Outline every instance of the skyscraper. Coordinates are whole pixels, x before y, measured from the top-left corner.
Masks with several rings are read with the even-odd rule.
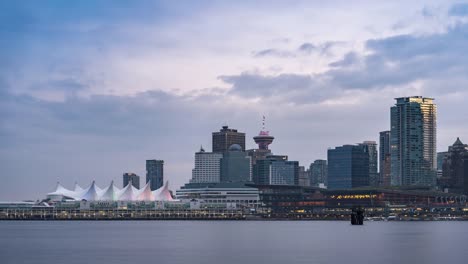
[[[378,168],[377,169],[378,163],[378,156],[377,145],[375,141],[364,141],[364,142],[359,145],[361,145],[368,149],[366,150],[369,156],[369,185],[372,186],[377,186],[379,185],[379,181]]]
[[[127,186],[131,180],[132,186],[133,186],[138,189],[140,188],[140,177],[134,173],[124,173],[123,176],[123,187]]]
[[[443,152],[438,152],[437,155],[437,179],[441,178],[443,174],[443,163],[445,158],[447,157],[448,153],[447,151]]]
[[[345,189],[365,186],[369,186],[369,156],[368,149],[365,145],[362,144],[358,145],[345,145],[328,150],[328,189]]]
[[[379,167],[380,165],[379,172],[380,172],[379,177],[379,185],[382,186],[390,186],[391,184],[391,163],[390,140],[390,131],[384,131],[380,132],[380,144],[379,149],[380,147],[379,156]]]
[[[223,156],[221,160],[221,182],[248,182],[252,181],[252,177],[251,158],[245,153],[247,152],[242,151],[241,146],[237,144],[233,144],[233,145],[229,147],[227,151],[222,154]]]
[[[269,181],[271,185],[299,185],[299,161],[282,161],[276,160],[278,161],[272,161],[270,167],[270,177]]]
[[[217,152],[222,153],[228,151],[228,149],[231,145],[236,144],[237,144],[241,147],[242,151],[245,151],[245,133],[238,132],[236,129],[229,129],[228,126],[223,126],[221,130],[218,132],[213,132],[212,135],[212,152]]]
[[[202,147],[199,152],[195,153],[195,166],[192,172],[192,178],[189,183],[215,183],[220,182],[221,166],[221,160],[224,154],[218,153],[206,152]]]
[[[462,143],[458,137],[453,145],[449,147],[449,149],[443,160],[443,165],[442,176],[439,180],[440,184],[443,189],[447,188],[451,192],[468,194],[468,145]]]
[[[391,107],[391,131],[390,135],[391,153],[391,184],[395,186],[410,186],[414,185],[429,186],[435,186],[436,180],[436,107],[432,98],[426,98],[419,96],[396,98],[396,102],[395,106]]]
[[[309,169],[305,170],[307,169],[303,166],[299,166],[299,186],[310,186],[310,173]]]
[[[298,161],[288,161],[286,156],[268,156],[264,159],[258,160],[254,167],[254,183],[261,185],[299,185],[299,178],[300,170]]]
[[[326,160],[322,160],[318,159],[320,160],[315,160],[310,166],[310,186],[312,186],[319,187],[321,183],[325,186],[329,185],[328,184],[328,167],[327,162]]]
[[[164,161],[162,160],[146,160],[146,182],[152,181],[151,182],[150,186],[151,190],[155,190],[159,188],[163,185],[164,179],[164,171],[163,169],[164,165]]]

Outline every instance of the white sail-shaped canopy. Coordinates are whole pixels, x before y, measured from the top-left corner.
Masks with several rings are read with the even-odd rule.
[[[48,196],[53,197],[63,197],[67,199],[74,199],[76,194],[74,191],[69,190],[64,187],[58,182],[57,183],[54,191],[48,194]]]
[[[135,201],[138,193],[138,189],[136,188],[129,182],[129,184],[123,188],[119,194],[118,199],[118,200],[129,201]]]
[[[137,200],[142,201],[152,201],[156,200],[154,198],[153,192],[152,192],[150,187],[151,183],[151,179],[150,181],[148,181],[146,185],[142,188],[138,194],[137,199]]]
[[[99,195],[98,193],[99,187],[98,189],[96,185],[94,180],[91,185],[86,189],[84,190],[82,194],[77,194],[76,198],[78,198],[78,200],[84,200],[91,201],[98,200]]]
[[[85,190],[80,186],[78,186],[80,185],[76,182],[75,181],[74,192],[77,193],[82,192]]]
[[[169,186],[169,182],[167,180],[164,185],[160,188],[154,191],[153,190],[153,195],[157,201],[171,201],[175,199],[173,199],[168,187]]]
[[[99,200],[112,201],[118,200],[119,195],[120,191],[114,184],[113,180],[110,185],[106,188],[104,189],[102,194],[99,196]]]
[[[47,197],[52,200],[57,201],[64,199],[82,201],[80,200],[95,201],[172,201],[173,199],[169,190],[167,181],[161,188],[151,192],[151,184],[149,181],[142,189],[138,189],[133,186],[131,182],[121,190],[114,185],[113,180],[108,187],[101,189],[96,185],[94,180],[89,187],[85,189],[81,188],[78,184],[75,183],[74,190],[70,190],[64,187],[58,182],[54,191],[47,194]]]

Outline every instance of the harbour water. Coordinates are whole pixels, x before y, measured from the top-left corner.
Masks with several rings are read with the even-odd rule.
[[[322,264],[335,263],[351,264],[358,263],[407,264],[422,263],[430,264],[442,263],[459,264],[468,262],[468,222],[367,222],[362,226],[351,226],[348,221],[81,221],[1,221],[0,226],[0,264],[19,263],[61,263],[65,264],[80,263],[158,263],[193,263],[262,264],[307,263]]]

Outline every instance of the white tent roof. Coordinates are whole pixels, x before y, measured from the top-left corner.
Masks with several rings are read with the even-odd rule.
[[[85,189],[82,188],[76,183],[73,190],[69,190],[58,183],[54,191],[47,194],[47,198],[55,198],[59,196],[69,199],[79,200],[96,201],[98,200],[107,201],[172,201],[173,199],[168,188],[168,181],[160,188],[151,192],[150,181],[140,190],[134,187],[131,182],[121,190],[114,185],[113,180],[107,188],[101,189],[96,185],[94,180],[89,187]]]

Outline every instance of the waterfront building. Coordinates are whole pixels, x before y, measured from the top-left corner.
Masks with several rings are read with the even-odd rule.
[[[299,166],[299,186],[305,186],[303,187],[310,186],[310,173],[309,169],[306,170],[304,166]]]
[[[369,185],[374,187],[379,185],[378,164],[378,156],[377,145],[375,141],[364,141],[364,142],[359,145],[361,145],[366,148],[367,148],[367,152],[369,156]]]
[[[424,186],[435,186],[436,178],[436,106],[433,101],[435,99],[418,96],[397,98],[395,106],[391,107],[391,131],[390,135],[391,153],[391,184],[394,186],[413,186],[417,185]]]
[[[213,132],[212,135],[212,152],[217,152],[222,153],[227,152],[229,147],[232,145],[236,144],[240,146],[243,151],[245,151],[245,133],[238,132],[236,129],[230,129],[227,125],[222,127],[222,129],[218,132]]]
[[[132,186],[133,186],[138,189],[140,188],[140,177],[134,173],[124,173],[123,176],[123,185],[124,187],[128,185],[131,181]]]
[[[365,186],[369,186],[370,177],[369,172],[369,158],[368,147],[362,144],[357,145],[345,145],[328,150],[328,189],[347,189]]]
[[[219,153],[207,152],[201,147],[199,152],[195,153],[195,165],[192,171],[192,177],[189,183],[215,183],[220,182],[221,178],[221,159],[223,158],[223,154]]]
[[[234,144],[229,147],[228,151],[224,152],[221,161],[221,173],[220,177],[222,182],[251,182],[252,178],[251,158],[243,151],[241,146],[237,144]]]
[[[380,144],[379,149],[380,147],[379,156],[379,180],[378,185],[381,186],[390,186],[391,184],[391,162],[390,139],[390,131],[384,131],[380,132]]]
[[[322,185],[327,187],[328,183],[328,165],[326,160],[323,160],[319,159],[314,161],[314,162],[310,164],[310,170],[309,168],[310,174],[310,186],[318,187]]]
[[[225,182],[223,183],[192,183],[186,184],[176,191],[176,198],[182,201],[189,200],[196,200],[204,202],[206,204],[216,204],[220,205],[227,204],[234,204],[238,206],[250,208],[255,208],[259,207],[259,193],[257,188],[245,185],[245,183],[239,182],[231,182],[229,183]]]
[[[439,185],[440,183],[442,189],[455,193],[463,193],[468,194],[468,144],[463,144],[458,137],[453,145],[449,147],[448,151],[443,160],[443,165],[442,176],[439,180]]]
[[[160,188],[163,184],[164,180],[164,161],[162,160],[146,160],[146,183],[151,182],[151,190],[155,190]]]

